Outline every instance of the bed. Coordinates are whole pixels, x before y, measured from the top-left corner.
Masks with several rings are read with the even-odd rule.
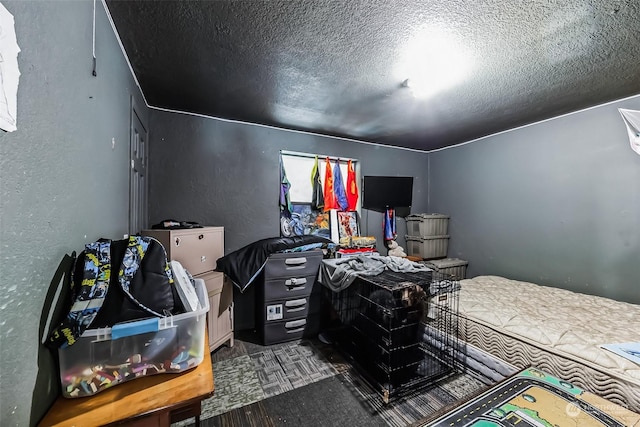
[[[613,300],[496,276],[479,276],[472,279],[462,279],[459,303],[461,339],[487,352],[520,368],[534,366],[634,411],[640,413],[640,365],[598,346],[605,344],[640,341],[640,306]]]

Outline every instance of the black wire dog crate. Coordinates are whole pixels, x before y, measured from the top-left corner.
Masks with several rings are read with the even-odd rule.
[[[432,271],[409,273],[398,273],[387,270],[376,276],[360,276],[346,289],[337,293],[331,292],[332,304],[343,325],[336,337],[336,343],[349,357],[363,377],[381,394],[385,403],[399,396],[416,391],[437,379],[459,370],[461,347],[458,340],[458,301],[459,283],[448,275]]]

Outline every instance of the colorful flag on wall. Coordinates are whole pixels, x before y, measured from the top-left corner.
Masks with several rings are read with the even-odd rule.
[[[334,168],[334,190],[336,198],[337,203],[342,211],[346,211],[349,206],[346,192],[343,181],[340,167],[339,160],[336,160]]]
[[[319,166],[318,162],[318,158],[316,155],[315,158],[314,163],[311,174],[312,192],[312,198],[311,205],[312,209],[317,210],[321,210],[324,206],[324,198]]]
[[[336,199],[334,191],[333,175],[329,158],[327,156],[325,163],[325,168],[324,191],[324,211],[328,211],[332,209],[339,209]]]
[[[348,162],[348,171],[346,188],[348,204],[348,210],[352,211],[356,210],[357,203],[358,197],[358,189],[356,181],[355,169],[353,164],[350,159]]]

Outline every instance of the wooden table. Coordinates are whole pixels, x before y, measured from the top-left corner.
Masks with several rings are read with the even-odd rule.
[[[196,425],[199,425],[199,418],[201,411],[201,401],[213,395],[214,387],[212,364],[208,349],[208,341],[205,337],[205,354],[203,362],[193,369],[179,374],[161,374],[140,378],[121,384],[90,397],[70,399],[60,396],[38,425],[44,427],[122,425],[139,427],[148,426],[168,427],[172,423],[191,417],[196,417]]]

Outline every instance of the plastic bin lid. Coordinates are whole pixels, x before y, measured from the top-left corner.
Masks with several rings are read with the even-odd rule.
[[[443,239],[448,239],[451,237],[448,235],[428,236],[417,236],[405,235],[405,240],[418,240],[422,241],[426,240]]]
[[[468,261],[463,260],[455,258],[444,258],[446,259],[430,260],[424,263],[431,264],[437,268],[444,268],[462,266],[468,264]]]
[[[450,217],[447,215],[436,213],[419,213],[417,214],[412,214],[407,216],[405,220],[416,219],[447,219]]]

